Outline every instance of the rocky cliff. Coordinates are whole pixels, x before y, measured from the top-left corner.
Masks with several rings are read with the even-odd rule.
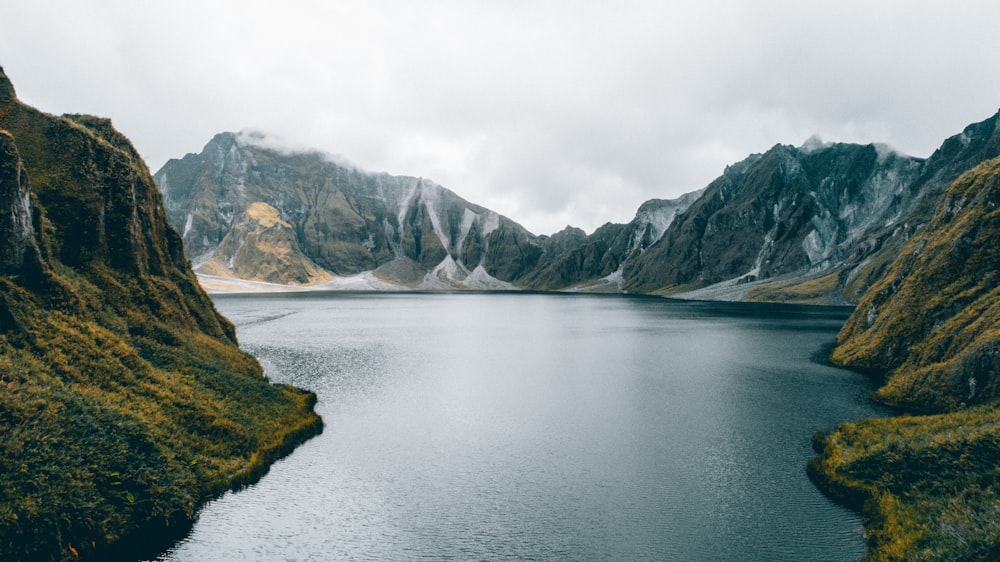
[[[261,475],[271,461],[322,427],[312,408],[314,396],[291,387],[270,385],[255,360],[238,349],[232,325],[217,313],[185,260],[180,235],[169,225],[156,184],[131,144],[104,119],[77,115],[54,117],[20,103],[6,75],[0,69],[0,551],[10,560],[112,559],[150,553],[186,528],[199,504],[212,495]]]
[[[815,274],[843,266],[853,246],[866,239],[872,230],[892,225],[908,207],[907,187],[919,176],[923,161],[897,154],[881,146],[813,143],[798,148],[780,145],[727,168],[723,175],[707,187],[704,194],[658,243],[625,267],[626,289],[636,292],[685,292],[724,282],[739,285],[768,279]]]
[[[701,195],[703,191],[696,191],[671,200],[652,199],[641,205],[632,221],[626,224],[607,223],[588,236],[578,229],[569,228],[551,237],[543,246],[543,254],[535,269],[520,282],[525,286],[533,289],[552,290],[562,290],[569,289],[596,292],[622,292],[624,283],[623,271],[625,264],[637,258],[664,235],[678,215],[687,210]],[[572,237],[572,242],[563,240]]]

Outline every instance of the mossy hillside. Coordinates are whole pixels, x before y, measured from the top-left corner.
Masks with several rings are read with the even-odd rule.
[[[839,335],[839,345],[831,358],[837,363],[853,368],[892,373],[878,397],[891,404],[922,411],[949,411],[964,403],[994,403],[1000,396],[996,376],[1000,371],[1000,270],[1000,208],[1000,159],[991,160],[962,175],[949,189],[927,228],[907,243],[884,277],[865,295]]]
[[[314,396],[290,387],[270,384],[253,358],[238,350],[232,325],[217,313],[185,261],[178,234],[167,225],[161,202],[150,175],[130,144],[104,120],[79,116],[58,118],[19,104],[5,75],[0,71],[0,127],[15,144],[0,151],[0,169],[25,172],[2,175],[0,193],[22,190],[21,177],[31,189],[29,244],[38,258],[11,265],[0,279],[0,552],[9,560],[57,560],[133,558],[138,550],[156,548],[185,529],[199,504],[212,495],[259,477],[273,460],[322,427],[312,408]],[[9,238],[11,229],[0,229]]]
[[[759,302],[798,303],[803,304],[828,305],[837,305],[846,304],[838,295],[837,291],[840,286],[843,270],[835,270],[835,271],[817,276],[795,279],[788,281],[769,283],[754,287],[748,291],[745,300]]]
[[[809,472],[818,484],[846,504],[861,509],[865,516],[870,560],[1000,560],[1000,469],[997,453],[1000,442],[1000,409],[982,406],[976,408],[948,414],[871,419],[842,425],[830,436],[818,444],[821,455],[810,463]]]
[[[293,444],[318,430],[318,420],[311,414],[312,396],[294,389],[269,385],[255,362],[232,345],[201,333],[182,330],[144,315],[124,314],[100,306],[101,289],[73,279],[67,285],[79,290],[81,309],[49,309],[18,287],[5,283],[3,294],[23,330],[8,330],[0,339],[0,413],[0,548],[15,559],[68,559],[103,552],[124,540],[148,540],[182,531],[203,499],[261,475],[269,462],[288,451]]]
[[[997,349],[1000,344],[1000,290],[998,286],[1000,223],[1000,159],[985,162],[960,177],[945,193],[927,227],[906,243],[883,277],[866,294],[841,333],[832,359],[843,365],[866,370],[884,377],[885,384],[875,395],[879,400],[917,412],[941,412],[932,415],[904,416],[841,425],[831,435],[816,442],[820,456],[810,464],[810,474],[821,487],[847,503],[861,508],[866,520],[870,560],[1000,560],[1000,420]]]

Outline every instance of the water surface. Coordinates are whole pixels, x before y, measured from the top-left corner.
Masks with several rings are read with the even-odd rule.
[[[651,298],[514,294],[330,294],[215,297],[218,309],[236,323],[242,347],[259,358],[272,380],[315,390],[327,429],[276,465],[258,484],[207,504],[191,534],[160,560],[373,560],[857,560],[864,552],[860,517],[826,499],[805,477],[812,433],[844,421],[881,414],[865,397],[871,389],[864,376],[823,365],[821,358],[847,316],[847,310],[806,307],[682,302]]]

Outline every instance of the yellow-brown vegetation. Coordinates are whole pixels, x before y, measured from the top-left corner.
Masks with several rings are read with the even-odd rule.
[[[5,255],[0,282],[0,557],[6,560],[114,560],[153,554],[185,531],[200,504],[214,495],[257,479],[275,459],[323,427],[313,410],[314,394],[268,382],[256,360],[238,349],[232,324],[218,314],[196,280],[182,252],[179,235],[167,225],[160,197],[147,169],[129,143],[104,120],[83,116],[52,117],[17,102],[6,76],[0,71],[0,186],[0,195],[17,196],[26,176],[31,189],[30,230],[23,230],[23,206],[0,212],[0,225],[17,224],[20,229],[0,228],[0,247],[7,247],[12,232],[28,237],[29,258],[20,261]]]
[[[885,274],[866,294],[841,332],[832,360],[842,365],[867,371],[884,378],[884,384],[875,394],[876,399],[918,414],[839,425],[831,435],[815,440],[819,455],[809,466],[811,477],[832,496],[861,509],[866,519],[870,560],[1000,560],[1000,385],[1000,244],[1000,158],[986,162],[961,176],[946,192],[928,226],[906,243]]]

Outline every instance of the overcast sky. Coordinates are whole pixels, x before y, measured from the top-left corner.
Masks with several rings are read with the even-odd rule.
[[[813,134],[827,141],[884,142],[905,153],[926,157],[947,137],[1000,109],[1000,2],[858,1],[411,1],[60,1],[6,2],[0,22],[0,61],[23,101],[49,113],[89,113],[107,117],[132,140],[154,173],[168,159],[199,151],[217,132],[256,129],[278,136],[290,145],[312,147],[345,157],[365,169],[430,178],[471,201],[503,213],[537,234],[549,234],[570,223],[590,232],[605,222],[628,222],[645,199],[673,197],[708,185],[727,165],[778,143],[800,145]]]

